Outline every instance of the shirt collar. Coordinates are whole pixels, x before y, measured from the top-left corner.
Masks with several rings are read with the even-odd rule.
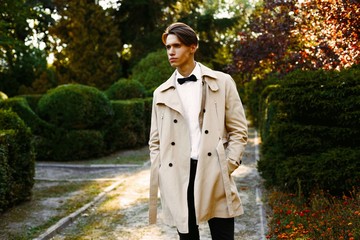
[[[200,66],[196,61],[195,63],[195,67],[189,76],[192,76],[190,75],[194,74],[198,80],[201,79],[201,70]],[[176,79],[180,78],[184,78],[184,76],[182,76],[176,69]],[[188,77],[187,75],[186,77]]]

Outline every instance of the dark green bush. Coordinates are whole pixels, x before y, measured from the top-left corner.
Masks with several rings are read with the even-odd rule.
[[[246,114],[247,118],[253,125],[254,126],[258,128],[260,123],[259,122],[262,116],[260,112],[260,108],[261,108],[260,104],[262,104],[267,96],[272,89],[272,87],[269,88],[265,91],[263,90],[269,86],[276,86],[277,79],[276,76],[269,76],[267,79],[263,80],[258,80],[247,82],[244,86],[244,95],[245,95],[242,99],[245,104],[246,102]],[[260,99],[262,97],[264,100]]]
[[[37,110],[38,103],[41,98],[44,95],[40,94],[34,94],[30,95],[24,95],[18,96],[25,99],[32,110],[36,113],[37,113],[38,109]]]
[[[12,172],[13,170],[10,168],[9,163],[10,154],[9,153],[9,146],[11,146],[15,144],[15,134],[14,130],[0,130],[0,213],[4,211],[10,204],[11,206],[12,199],[10,199],[11,185],[13,181]],[[0,114],[4,114],[1,112],[0,110]]]
[[[13,97],[15,98],[10,98],[0,103],[0,108],[5,109],[10,109],[16,113],[26,124],[31,130],[33,135],[32,139],[36,153],[37,160],[52,160],[52,151],[51,149],[55,146],[52,142],[59,142],[59,140],[65,133],[64,129],[55,126],[43,120],[29,107],[28,103],[25,98],[21,97]]]
[[[270,85],[264,89],[260,97],[259,110],[259,123],[262,140],[262,156],[258,168],[268,185],[277,186],[284,190],[295,191],[301,190],[305,193],[310,193],[314,187],[321,188],[337,194],[350,189],[360,179],[359,156],[358,148],[360,142],[360,73],[358,69],[354,68],[340,72],[308,71],[296,71],[277,81],[277,85]]]
[[[105,133],[105,137],[108,147],[110,151],[132,147],[140,146],[146,143],[146,137],[147,135],[145,125],[145,101],[141,99],[136,100],[122,100],[112,101],[113,108],[115,113],[114,119],[115,119],[111,126],[107,129]]]
[[[145,98],[139,99],[110,101],[102,92],[98,97],[99,91],[88,87],[76,85],[66,85],[50,91],[40,99],[38,95],[32,96],[31,95],[15,97],[0,102],[0,109],[10,109],[18,114],[31,129],[33,134],[32,141],[36,150],[37,160],[56,161],[68,161],[92,158],[121,149],[132,148],[145,145],[149,136],[151,116],[152,98]],[[42,118],[37,114],[37,110],[41,113]],[[28,101],[30,101],[32,106],[30,107]],[[60,122],[62,118],[64,122]],[[76,127],[80,129],[72,129]],[[71,119],[74,116],[75,120]],[[113,105],[115,110],[114,114]]]
[[[103,92],[93,87],[76,84],[71,84],[67,85],[63,85],[49,91],[40,99],[38,106],[40,117],[50,123],[59,127],[71,130],[74,129],[98,129],[104,126],[113,116],[113,112],[110,101]]]
[[[137,64],[133,69],[133,74],[132,79],[138,81],[143,84],[145,88],[148,92],[148,96],[151,96],[153,90],[168,79],[174,71],[174,70],[170,65],[165,51],[166,50],[162,49],[155,52],[150,53]]]
[[[0,190],[0,211],[2,211],[8,207],[25,200],[29,199],[31,195],[31,190],[34,184],[35,158],[34,149],[32,143],[32,136],[30,130],[20,118],[17,114],[9,110],[0,110]]]
[[[26,99],[22,97],[14,97],[6,100],[0,103],[0,108],[3,109],[10,109],[15,112],[16,112],[18,116],[22,119],[31,130],[34,135],[42,135],[42,136],[51,134],[57,130],[55,126],[48,123],[40,118],[39,117],[30,107]]]
[[[138,81],[129,79],[121,79],[109,87],[105,92],[109,99],[114,100],[123,100],[137,98],[144,98],[146,93],[144,86]]]
[[[309,190],[320,189],[324,189],[329,190],[331,194],[341,196],[345,193],[353,189],[354,186],[359,186],[360,180],[360,150],[351,148],[340,148],[333,148],[307,155],[295,155],[282,162],[277,169],[276,176],[282,184],[286,183],[290,186],[297,186],[297,190],[302,192],[306,196],[310,194]]]
[[[82,160],[101,156],[105,151],[105,143],[102,132],[95,130],[68,130],[65,134],[58,138],[58,140],[53,142],[51,149],[51,156],[52,160],[59,161],[67,161]]]

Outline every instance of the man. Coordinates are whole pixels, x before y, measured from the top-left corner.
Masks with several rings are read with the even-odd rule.
[[[198,46],[198,38],[193,29],[184,23],[174,23],[168,27],[162,36],[162,40],[166,47],[170,65],[176,69],[170,78],[154,91],[150,137],[149,143],[151,166],[149,219],[151,224],[156,222],[157,192],[160,188],[163,218],[165,223],[176,226],[181,240],[185,239],[198,240],[199,236],[198,223],[208,221],[213,240],[229,240],[234,239],[234,217],[242,214],[243,210],[234,181],[231,174],[241,163],[241,159],[247,142],[247,124],[243,107],[233,80],[228,74],[212,70],[195,61],[194,56]]]

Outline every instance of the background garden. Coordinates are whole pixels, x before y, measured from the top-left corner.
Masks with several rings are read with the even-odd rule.
[[[247,117],[260,132],[262,140],[261,157],[258,168],[269,190],[267,200],[272,209],[268,239],[360,239],[360,196],[359,192],[360,170],[360,44],[360,2],[351,0],[279,1],[172,0],[156,1],[131,0],[103,1],[78,0],[74,1],[56,0],[1,0],[0,6],[0,213],[31,198],[35,161],[66,161],[83,160],[106,155],[122,149],[136,148],[147,144],[153,90],[170,76],[173,70],[169,65],[160,38],[166,26],[175,21],[185,21],[199,33],[200,43],[197,60],[215,69],[230,73],[234,77],[247,111]]]

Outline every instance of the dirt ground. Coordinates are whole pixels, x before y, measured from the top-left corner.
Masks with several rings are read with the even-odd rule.
[[[106,194],[102,201],[89,208],[84,212],[69,225],[51,239],[56,240],[84,239],[129,240],[166,240],[179,239],[175,228],[164,225],[159,217],[157,225],[148,225],[148,208],[149,174],[149,163],[139,167],[129,166],[97,169],[87,168],[72,168],[38,167],[36,172],[37,178],[42,180],[37,182],[36,187],[41,187],[47,184],[57,184],[57,181],[49,181],[50,179],[79,181],[83,179],[113,180],[119,184],[115,189]],[[233,173],[244,208],[245,214],[235,219],[235,239],[242,240],[255,240],[264,239],[263,233],[266,229],[266,222],[261,222],[265,213],[259,202],[259,192],[263,191],[260,177],[256,169],[256,142],[254,130],[250,129],[249,140],[243,160],[242,165]],[[31,213],[32,217],[26,216],[27,222],[13,222],[6,225],[0,223],[0,229],[4,227],[10,228],[10,224],[18,224],[17,227],[24,226],[30,226],[40,219],[50,218],[54,210],[59,211],[63,199],[50,199],[42,200],[40,209]],[[201,240],[211,240],[208,225],[205,223],[200,225]]]

